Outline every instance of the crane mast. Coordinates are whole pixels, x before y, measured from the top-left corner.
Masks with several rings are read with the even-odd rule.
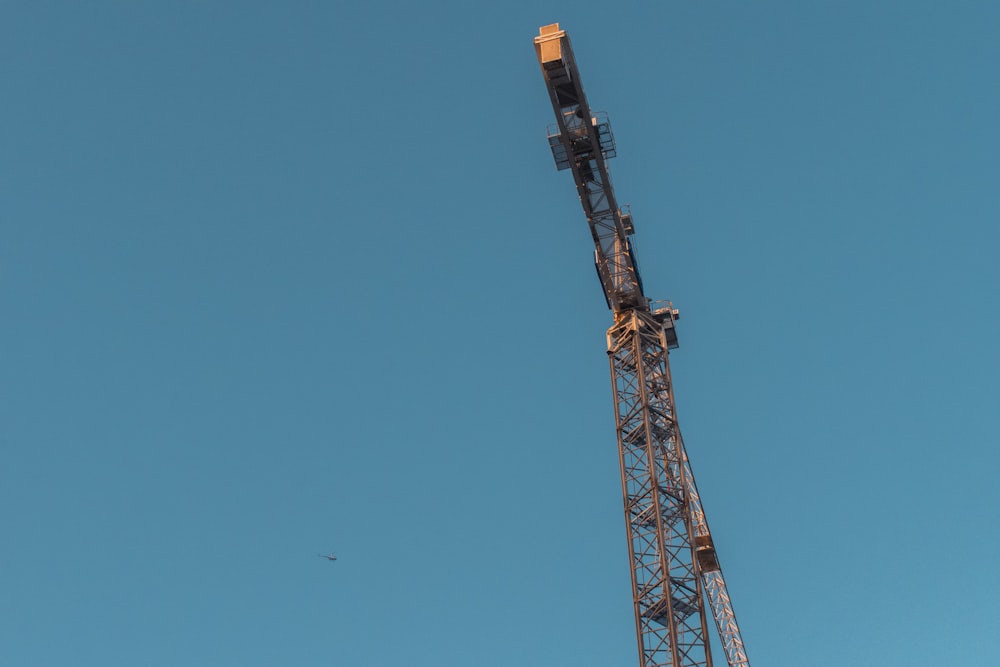
[[[633,594],[640,667],[713,667],[706,613],[711,612],[729,667],[750,667],[684,444],[678,427],[668,360],[669,350],[677,347],[675,324],[679,313],[669,304],[654,308],[644,292],[631,241],[634,230],[631,214],[618,207],[606,162],[617,153],[607,116],[591,110],[585,95],[569,39],[557,23],[542,27],[533,42],[557,120],[549,129],[548,139],[558,170],[571,170],[595,245],[595,265],[614,322],[607,334]]]

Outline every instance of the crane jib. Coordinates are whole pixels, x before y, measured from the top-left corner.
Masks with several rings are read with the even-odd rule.
[[[579,196],[595,243],[597,271],[610,307],[615,311],[648,307],[628,238],[633,230],[630,220],[627,228],[623,221],[623,214],[616,201],[606,161],[615,154],[614,141],[606,115],[592,113],[584,93],[568,36],[557,28],[535,39],[536,49],[556,115],[554,130],[549,132],[549,142],[558,168],[572,170]]]

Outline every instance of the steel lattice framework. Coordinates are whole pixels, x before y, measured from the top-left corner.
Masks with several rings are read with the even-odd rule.
[[[678,346],[674,324],[679,313],[668,304],[654,308],[644,292],[630,239],[634,231],[631,215],[617,206],[606,160],[615,155],[615,144],[606,115],[592,113],[582,87],[568,36],[555,24],[542,27],[534,44],[557,119],[547,135],[558,169],[571,169],[595,245],[595,263],[607,302],[614,314],[614,323],[607,334],[633,590],[634,609],[641,667],[713,667],[707,620],[706,600],[730,667],[750,667],[684,444],[676,420],[674,397],[668,362],[669,350]]]

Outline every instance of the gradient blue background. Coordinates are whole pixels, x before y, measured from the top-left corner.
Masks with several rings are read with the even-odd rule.
[[[553,117],[531,45],[539,25],[559,21],[571,34],[592,106],[609,112],[620,151],[611,165],[620,202],[631,203],[646,291],[681,308],[680,347],[672,356],[680,417],[751,658],[758,667],[995,665],[1000,630],[997,417],[1000,178],[1000,5],[993,2],[861,1],[425,2],[6,2],[0,7],[0,663],[7,665],[550,667],[625,667],[637,664],[604,334],[610,322],[591,263],[592,246],[569,174],[556,172],[543,133]]]

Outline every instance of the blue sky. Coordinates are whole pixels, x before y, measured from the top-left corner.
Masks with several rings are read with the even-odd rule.
[[[619,200],[632,206],[646,291],[681,308],[680,347],[671,357],[681,422],[753,665],[993,665],[999,620],[996,433],[1000,191],[999,5],[989,2],[548,2],[544,3],[118,2],[0,2],[0,531],[0,662],[11,665],[605,667],[637,664],[604,333],[610,322],[591,263],[591,241],[568,173],[556,173],[544,136],[552,115],[531,44],[539,25],[559,21],[571,34],[591,105],[609,113],[619,148],[611,165]],[[336,564],[315,556],[335,549]]]

